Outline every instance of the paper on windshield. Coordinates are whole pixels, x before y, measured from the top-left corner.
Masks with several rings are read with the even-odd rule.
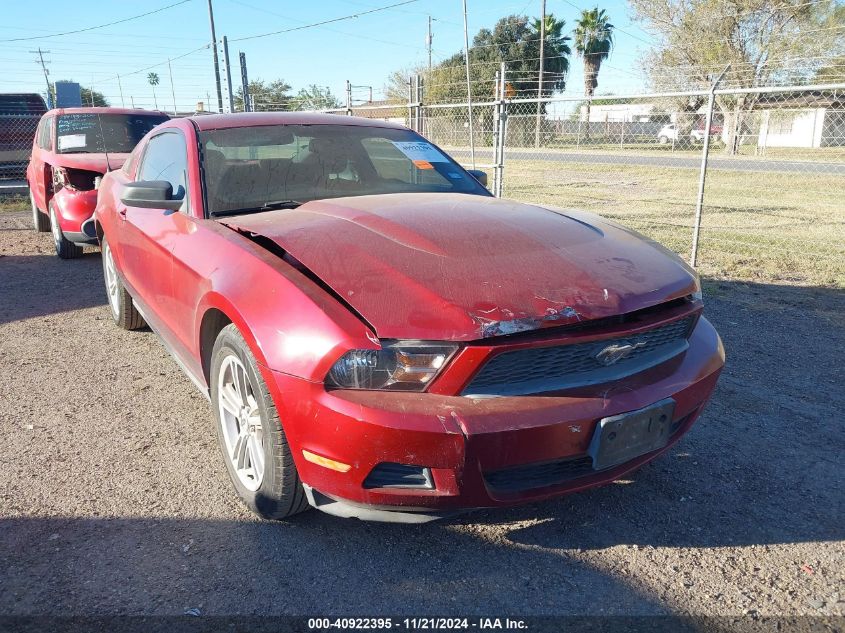
[[[393,145],[408,158],[415,163],[419,162],[426,163],[448,162],[448,159],[430,143],[418,141],[401,142],[393,141]]]
[[[58,136],[58,149],[62,150],[85,147],[87,145],[86,134],[73,134],[69,135],[64,135]]]

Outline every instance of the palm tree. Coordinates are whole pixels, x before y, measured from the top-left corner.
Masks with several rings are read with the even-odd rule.
[[[587,97],[586,108],[587,136],[589,139],[589,128],[590,100],[593,95],[598,84],[598,75],[602,62],[609,57],[613,44],[613,25],[609,23],[609,19],[605,11],[596,7],[590,10],[583,10],[580,18],[576,23],[576,27],[574,32],[576,52],[583,58],[585,95]]]
[[[553,14],[544,14],[544,18],[534,18],[531,23],[531,28],[541,42],[540,53],[540,62],[538,88],[538,99],[544,98],[545,62],[546,55],[550,58],[559,60],[559,71],[562,76],[567,74],[569,69],[569,57],[571,50],[568,44],[571,38],[562,34],[565,27],[565,21],[556,19]],[[540,146],[540,134],[542,117],[545,110],[545,105],[538,101],[535,131],[535,148]],[[545,12],[545,2],[543,8]]]
[[[562,34],[566,24],[565,20],[557,20],[553,14],[547,14],[545,17],[544,42],[546,49],[543,54],[548,59],[560,58],[560,74],[568,74],[569,66],[568,56],[572,53],[568,43],[571,38]],[[531,23],[531,27],[539,39],[541,29],[541,24],[542,20],[539,18],[534,18]]]
[[[154,97],[155,109],[158,110],[156,94],[155,93],[155,86],[159,84],[160,80],[158,74],[153,72],[149,72],[147,76],[148,82],[152,86],[153,92]]]

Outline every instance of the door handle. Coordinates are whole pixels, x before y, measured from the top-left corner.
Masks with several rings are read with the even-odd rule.
[[[118,208],[118,213],[120,217],[124,220],[126,220],[127,208],[122,206]]]

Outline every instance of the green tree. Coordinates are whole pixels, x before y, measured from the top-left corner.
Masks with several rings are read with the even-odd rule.
[[[155,91],[155,86],[160,83],[160,79],[157,73],[153,72],[149,72],[147,76],[148,83],[152,86],[155,107],[156,111],[158,108],[157,103],[157,99]]]
[[[266,82],[260,79],[249,81],[249,94],[254,103],[254,112],[288,110],[290,105],[291,97],[290,93],[291,87],[287,82],[281,79]],[[234,100],[236,110],[243,110],[243,90],[239,87],[235,95]]]
[[[814,73],[813,81],[819,83],[840,83],[845,82],[845,2],[834,8],[829,20],[833,31],[838,30],[840,36],[834,39],[833,44],[820,61],[821,65]]]
[[[306,88],[302,88],[289,102],[289,109],[294,110],[323,110],[339,108],[341,104],[337,98],[328,87],[320,87],[314,84],[312,84]]]
[[[392,72],[388,77],[384,86],[384,93],[389,101],[393,103],[407,103],[409,96],[409,88],[408,83],[409,79],[418,75],[423,76],[425,71],[424,67],[416,66],[402,68]]]
[[[491,29],[483,28],[474,36],[469,52],[471,71],[470,91],[473,99],[489,101],[495,97],[495,76],[502,62],[506,62],[506,78],[510,93],[520,96],[536,96],[539,71],[539,20],[523,15],[511,15],[500,19]],[[435,65],[430,73],[424,72],[424,93],[428,103],[462,102],[466,100],[465,58],[463,52],[458,52]],[[542,95],[548,96],[565,88],[570,52],[567,36],[561,35],[565,24],[548,15],[544,67],[546,79]],[[387,81],[386,92],[392,100],[407,101],[407,77],[422,71],[418,68],[393,72]]]
[[[585,95],[588,99],[586,105],[587,137],[589,138],[590,99],[593,95],[598,85],[598,77],[602,62],[608,58],[613,46],[613,31],[615,27],[611,24],[605,11],[597,8],[582,11],[574,32],[574,42],[576,51],[583,60]]]
[[[671,0],[629,0],[635,16],[655,38],[656,47],[642,60],[654,89],[676,91],[708,88],[728,63],[731,67],[723,81],[722,87],[753,88],[780,83],[799,83],[812,80],[835,56],[845,54],[845,14],[838,0]],[[744,121],[757,104],[760,96],[750,93],[743,95],[717,95],[717,103],[724,120],[726,151],[736,153]]]

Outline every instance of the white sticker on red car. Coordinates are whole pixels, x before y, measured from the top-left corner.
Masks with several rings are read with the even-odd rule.
[[[429,143],[425,142],[402,142],[392,141],[393,145],[407,157],[416,163],[418,161],[425,163],[440,162],[448,162],[448,159],[442,153]]]
[[[62,150],[85,147],[87,145],[86,134],[73,134],[69,135],[62,135],[58,137],[58,149]]]

